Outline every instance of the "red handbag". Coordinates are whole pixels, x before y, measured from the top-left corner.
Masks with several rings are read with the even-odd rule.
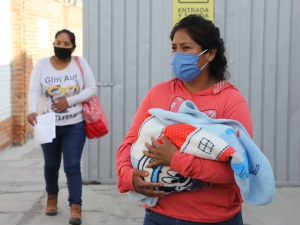
[[[85,120],[86,124],[85,126],[86,134],[89,139],[98,138],[103,136],[109,132],[108,123],[108,121],[99,101],[97,95],[93,95],[88,101],[84,102],[83,103],[83,116]],[[84,83],[84,79],[83,70],[79,59],[76,55],[74,58],[76,63],[78,66],[81,72],[83,80],[83,84]]]

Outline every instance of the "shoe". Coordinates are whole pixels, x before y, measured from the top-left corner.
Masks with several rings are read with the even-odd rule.
[[[70,215],[69,224],[76,225],[80,225],[81,223],[81,217],[82,219],[81,212],[81,205],[79,204],[71,204]]]
[[[57,194],[48,194],[47,204],[46,209],[46,215],[51,216],[52,216],[57,214]]]

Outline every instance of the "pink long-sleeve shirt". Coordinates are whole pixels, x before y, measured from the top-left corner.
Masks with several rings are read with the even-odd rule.
[[[184,154],[178,151],[174,153],[170,167],[170,170],[178,171],[181,175],[213,183],[213,187],[208,190],[199,190],[187,192],[175,192],[160,198],[157,203],[151,210],[164,215],[188,221],[213,223],[228,220],[240,211],[243,201],[240,195],[239,189],[235,182],[233,172],[230,166],[229,162],[219,162],[198,158],[190,154]],[[134,118],[133,123],[118,150],[116,158],[117,162],[118,188],[121,193],[127,192],[134,189],[132,181],[134,169],[132,167],[130,157],[130,150],[131,146],[134,142],[136,133],[141,125],[145,112],[152,108],[159,108],[172,111],[177,112],[181,104],[185,100],[192,100],[198,108],[212,118],[216,119],[221,118],[237,120],[245,127],[252,138],[252,122],[248,105],[244,98],[235,86],[226,81],[222,81],[210,88],[191,94],[180,80],[176,79],[171,80],[155,85],[147,94],[138,109]],[[149,208],[146,204],[142,206]]]

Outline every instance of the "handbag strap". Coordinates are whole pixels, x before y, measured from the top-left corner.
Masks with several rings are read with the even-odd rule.
[[[74,56],[75,61],[80,70],[80,71],[82,75],[83,85],[83,90],[84,88],[84,79],[83,70],[78,56]]]

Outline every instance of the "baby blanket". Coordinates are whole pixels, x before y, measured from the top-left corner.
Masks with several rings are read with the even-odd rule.
[[[212,183],[181,176],[177,171],[171,171],[169,167],[165,166],[159,166],[155,168],[146,168],[145,166],[153,160],[145,156],[141,151],[146,149],[144,143],[146,142],[151,143],[151,136],[155,137],[161,143],[160,135],[163,134],[176,145],[179,150],[183,153],[189,153],[202,158],[219,161],[229,161],[234,173],[235,180],[240,189],[243,200],[251,204],[258,205],[264,205],[269,203],[273,199],[275,191],[275,184],[273,172],[269,161],[252,140],[243,126],[237,121],[225,119],[212,119],[200,111],[192,101],[185,101],[181,106],[177,113],[155,108],[149,110],[149,114],[142,124],[138,132],[136,142],[132,145],[131,152],[131,160],[133,167],[141,170],[145,170],[149,172],[149,176],[145,177],[145,181],[152,182],[162,182],[164,185],[158,189],[163,190],[168,194],[177,191],[187,191],[199,188],[211,188]],[[128,195],[138,201],[140,201],[152,207],[157,203],[158,197],[148,197],[129,190]]]

